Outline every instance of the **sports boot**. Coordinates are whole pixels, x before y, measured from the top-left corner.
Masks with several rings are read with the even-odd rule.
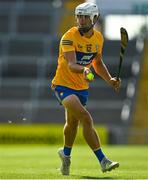
[[[119,167],[119,163],[118,162],[114,162],[110,160],[105,157],[104,157],[101,162],[101,164],[102,172],[111,171],[111,170]]]
[[[70,171],[70,165],[71,163],[70,158],[72,157],[64,155],[63,149],[62,148],[58,150],[58,154],[61,160],[61,165],[60,170],[63,176],[64,175],[69,175]]]

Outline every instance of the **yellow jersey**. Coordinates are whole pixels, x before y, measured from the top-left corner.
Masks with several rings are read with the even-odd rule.
[[[89,38],[87,38],[81,35],[77,27],[73,27],[65,33],[62,37],[60,42],[59,51],[58,64],[55,77],[53,79],[51,84],[64,86],[75,90],[80,90],[87,89],[89,88],[89,84],[85,79],[83,73],[78,73],[72,72],[69,68],[67,61],[64,56],[64,53],[70,51],[75,51],[77,64],[88,67],[90,68],[92,64],[94,57],[95,59],[96,54],[102,54],[103,40],[104,42],[102,34],[98,31],[94,29],[94,34]]]

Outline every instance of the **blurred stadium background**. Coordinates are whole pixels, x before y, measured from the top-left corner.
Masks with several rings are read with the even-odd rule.
[[[55,142],[58,138],[57,134],[62,133],[61,125],[64,123],[64,110],[57,102],[50,89],[50,84],[55,72],[57,61],[59,41],[63,33],[75,24],[74,9],[79,3],[83,3],[85,0],[0,0],[0,143],[32,142],[39,143]],[[119,93],[115,93],[103,80],[97,77],[94,83],[91,84],[88,108],[92,115],[96,125],[101,132],[101,136],[106,139],[103,142],[111,144],[148,144],[148,42],[147,38],[148,34],[148,0],[96,0],[101,13],[101,17],[96,28],[100,29],[104,35],[105,40],[103,54],[103,59],[113,76],[117,74],[117,68],[119,61],[120,39],[120,27],[125,27],[129,33],[130,40],[125,53],[121,78],[122,78],[122,85]],[[56,127],[55,132],[51,128]],[[58,126],[53,126],[53,124],[58,124]]]

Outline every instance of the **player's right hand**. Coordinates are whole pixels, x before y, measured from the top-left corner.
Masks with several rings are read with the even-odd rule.
[[[85,67],[84,68],[83,72],[85,79],[89,82],[95,81],[94,80],[94,76],[92,72],[89,68]]]

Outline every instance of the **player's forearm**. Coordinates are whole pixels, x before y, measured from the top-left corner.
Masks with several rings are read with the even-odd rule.
[[[84,67],[76,63],[77,61],[76,60],[76,56],[75,51],[68,51],[70,52],[66,52],[65,51],[64,56],[68,64],[69,68],[72,72],[79,73],[83,73]]]
[[[84,67],[73,62],[69,62],[68,64],[69,68],[72,72],[79,73],[83,73],[84,69]]]
[[[112,78],[105,64],[101,61],[101,64],[100,62],[98,69],[97,67],[97,72],[96,73],[100,76],[109,84],[110,82],[111,77]]]

